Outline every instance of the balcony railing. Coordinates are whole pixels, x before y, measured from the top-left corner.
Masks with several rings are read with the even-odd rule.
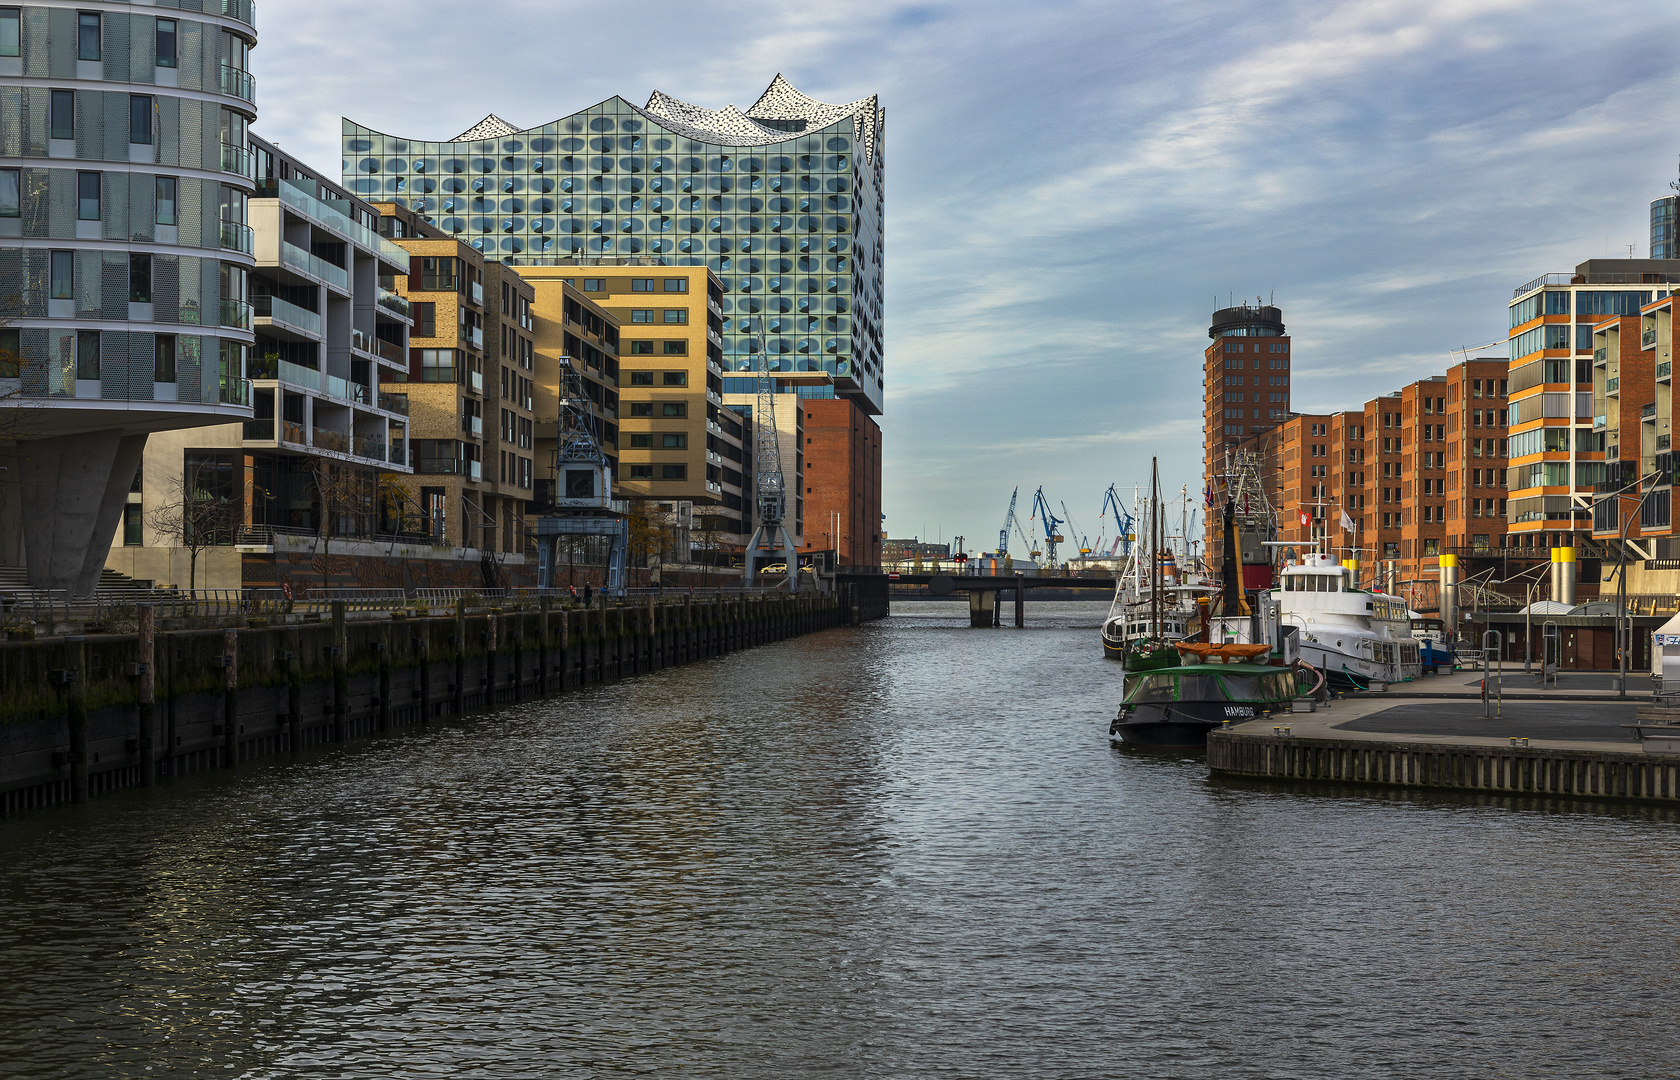
[[[1655,403],[1645,403],[1642,408],[1642,418],[1647,420],[1654,419],[1656,412],[1656,407]]]
[[[350,453],[350,436],[344,433],[327,429],[315,428],[313,434],[313,445],[320,448],[343,453]]]
[[[483,292],[483,287],[481,282],[475,281],[470,283],[470,297],[472,302],[476,305],[482,307],[484,303]]]
[[[220,67],[220,88],[222,93],[240,98],[254,104],[254,78],[250,73],[223,63]]]
[[[483,351],[483,333],[481,327],[470,327],[466,329],[465,335],[467,341],[475,350]]]
[[[461,473],[460,462],[452,457],[434,457],[422,456],[417,461],[414,468],[415,473],[430,475],[449,475]]]
[[[372,354],[372,336],[352,327],[351,332],[351,348]]]
[[[466,474],[469,479],[474,482],[479,482],[482,478],[482,462],[475,460],[466,463]]]
[[[254,0],[220,0],[220,10],[222,15],[242,21],[249,25],[255,26]]]
[[[402,347],[378,338],[374,338],[372,343],[374,353],[381,358],[393,364],[403,367],[407,367],[407,358]]]
[[[244,378],[229,376],[219,376],[218,399],[221,403],[248,407],[251,403],[250,382]]]
[[[1619,390],[1619,377],[1611,377],[1606,380],[1606,394],[1617,393]]]
[[[1671,361],[1663,361],[1657,365],[1656,372],[1656,379],[1661,380],[1670,377],[1671,371]]]
[[[1593,417],[1593,427],[1595,431],[1605,429],[1607,425],[1607,416],[1602,414]]]
[[[483,425],[482,418],[478,416],[469,417],[469,422],[468,429],[473,436],[481,438],[483,434]]]
[[[1657,436],[1655,449],[1660,452],[1669,450],[1671,443],[1671,436],[1666,434]]]
[[[312,276],[335,286],[343,291],[348,291],[348,271],[289,243],[282,242],[281,249],[282,262],[301,273]]]
[[[253,178],[252,156],[247,148],[224,143],[221,146],[221,170],[248,178]]]
[[[379,396],[379,407],[386,411],[405,416],[409,415],[409,399],[407,395],[381,392]]]
[[[405,439],[394,437],[391,442],[389,455],[388,459],[390,463],[407,466],[406,445]]]
[[[219,325],[249,331],[252,327],[252,313],[250,304],[244,301],[235,299],[221,299],[219,303]]]
[[[352,441],[353,451],[356,456],[383,462],[387,460],[387,444],[383,438],[376,436],[354,436]]]
[[[383,288],[379,288],[376,295],[376,304],[382,308],[406,321],[411,321],[411,307],[409,301],[394,291]]]
[[[1594,350],[1594,359],[1595,363],[1603,363],[1607,361],[1608,353],[1607,347],[1599,347]]]
[[[295,445],[307,445],[306,428],[300,423],[283,420],[281,428],[281,438],[283,442]]]
[[[253,420],[244,422],[244,432],[243,436],[246,441],[259,441],[266,442],[275,440],[275,419],[270,419]]]
[[[1644,331],[1642,335],[1642,347],[1647,348],[1653,347],[1656,341],[1657,333],[1655,327]]]
[[[468,373],[468,381],[469,385],[474,392],[483,393],[483,376],[481,372],[474,371]]]
[[[247,225],[223,220],[219,222],[220,228],[220,245],[222,249],[248,254],[253,253],[253,230]]]
[[[409,257],[407,252],[373,230],[354,221],[342,212],[287,182],[282,181],[275,186],[276,196],[283,202],[327,227],[373,250],[404,273],[408,273]]]
[[[253,314],[259,318],[265,318],[295,331],[318,337],[322,334],[322,320],[321,315],[279,298],[268,295],[257,295],[252,298]]]

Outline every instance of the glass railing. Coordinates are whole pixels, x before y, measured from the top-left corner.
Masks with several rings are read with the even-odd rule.
[[[470,283],[470,298],[475,305],[482,307],[484,303],[483,292],[483,287],[481,282],[475,281]]]
[[[1593,426],[1594,430],[1602,430],[1606,428],[1607,422],[1607,415],[1600,414],[1593,417]]]
[[[290,243],[282,242],[281,249],[282,263],[300,272],[317,278],[335,286],[344,291],[348,291],[348,271],[314,255]]]
[[[405,416],[409,415],[409,397],[405,394],[396,394],[381,392],[379,396],[379,407],[386,411]]]
[[[468,327],[465,332],[466,341],[475,349],[481,351],[483,350],[483,337],[482,328],[478,327]]]
[[[315,428],[313,434],[313,443],[316,447],[342,453],[350,453],[350,437],[344,433],[325,429]]]
[[[471,481],[477,482],[481,480],[482,476],[482,466],[481,462],[475,460],[467,463],[467,470],[466,474]]]
[[[275,421],[271,419],[253,420],[244,422],[244,439],[251,441],[273,441],[275,437]]]
[[[1642,346],[1648,348],[1655,344],[1657,333],[1653,327],[1644,331],[1642,335]]]
[[[1661,451],[1666,451],[1670,449],[1671,439],[1671,435],[1661,435],[1656,437],[1656,450]]]
[[[253,253],[253,230],[248,226],[240,223],[220,220],[220,248],[248,254]]]
[[[221,15],[239,20],[249,25],[255,26],[255,7],[254,0],[220,0]]]
[[[230,144],[223,143],[221,147],[221,167],[222,171],[236,174],[248,178],[253,178],[252,156],[248,149]]]
[[[318,336],[322,334],[322,319],[320,314],[270,295],[257,295],[252,297],[252,306],[255,317],[267,318],[296,330]]]
[[[393,438],[390,447],[388,461],[394,464],[407,466],[406,441],[401,438]]]
[[[411,319],[411,308],[408,300],[394,291],[379,287],[376,297],[376,304],[406,321]]]
[[[482,417],[474,416],[469,419],[469,429],[471,434],[475,437],[482,437],[483,433],[483,426]]]
[[[250,330],[252,325],[251,305],[245,301],[234,299],[221,299],[219,303],[219,324],[224,327]]]
[[[219,376],[218,399],[221,403],[242,406],[249,406],[251,398],[249,380],[243,378],[230,376]]]
[[[421,456],[416,463],[415,472],[423,474],[455,474],[461,471],[458,461],[454,457],[432,456]]]
[[[254,78],[250,73],[223,63],[220,67],[220,88],[222,93],[240,98],[254,104]]]
[[[468,372],[468,383],[472,390],[479,393],[483,393],[483,376],[481,372]]]
[[[370,354],[373,350],[371,336],[360,330],[351,328],[351,348]]]
[[[1671,373],[1671,361],[1663,361],[1657,365],[1656,372],[1656,378],[1660,380],[1669,377]]]
[[[1607,361],[1607,347],[1599,347],[1594,350],[1594,359],[1595,363],[1601,363]]]
[[[373,352],[383,359],[399,366],[407,366],[407,359],[402,348],[395,344],[377,338],[373,340]]]
[[[279,199],[300,212],[312,217],[326,226],[377,252],[384,258],[396,265],[400,272],[407,273],[409,265],[408,253],[373,230],[361,225],[333,207],[287,182],[276,184],[276,192]]]
[[[382,461],[387,460],[387,447],[384,439],[377,436],[354,436],[353,441],[353,451],[356,456],[364,458]]]
[[[307,445],[306,430],[302,424],[283,420],[281,430],[282,441],[296,445]]]
[[[1656,405],[1653,403],[1648,403],[1642,406],[1642,417],[1646,419],[1654,418],[1656,412]]]
[[[323,386],[322,374],[319,370],[295,364],[283,360],[278,362],[277,377],[281,380],[296,386],[319,391]]]
[[[1619,389],[1619,377],[1611,377],[1606,380],[1606,393],[1616,393]]]

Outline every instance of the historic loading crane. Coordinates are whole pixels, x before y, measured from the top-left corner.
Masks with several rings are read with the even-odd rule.
[[[759,351],[757,365],[758,387],[753,419],[755,437],[756,519],[754,531],[746,548],[744,562],[745,581],[749,586],[756,583],[757,564],[775,553],[779,542],[790,592],[797,591],[799,568],[797,553],[785,524],[786,494],[774,409],[774,390],[767,352]]]
[[[608,572],[603,592],[612,595],[624,595],[629,527],[625,516],[612,507],[612,472],[596,435],[588,397],[584,394],[582,380],[567,357],[561,357],[557,389],[559,410],[552,510],[537,520],[540,586],[553,589],[561,537],[573,544],[595,538],[605,540],[608,548]]]

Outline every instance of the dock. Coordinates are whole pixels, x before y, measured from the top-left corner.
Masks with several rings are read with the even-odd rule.
[[[1680,802],[1680,753],[1672,752],[1674,741],[1642,740],[1636,726],[1651,715],[1650,679],[1632,672],[1625,700],[1617,695],[1610,673],[1563,673],[1558,689],[1542,688],[1536,676],[1505,670],[1502,701],[1481,702],[1481,672],[1462,672],[1395,685],[1389,691],[1344,698],[1310,713],[1277,714],[1210,733],[1206,758],[1212,775],[1360,785],[1620,799],[1665,803]]]

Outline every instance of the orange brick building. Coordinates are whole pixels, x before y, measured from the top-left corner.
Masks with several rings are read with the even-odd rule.
[[[1290,417],[1290,343],[1278,307],[1245,304],[1214,312],[1208,333],[1213,342],[1204,350],[1204,478],[1218,488],[1237,449],[1249,444]],[[1203,549],[1209,565],[1219,565],[1224,544],[1217,514],[1205,515]]]
[[[803,476],[805,511],[804,551],[834,550],[839,565],[878,568],[881,564],[881,431],[873,419],[848,398],[804,400],[805,471]]]

